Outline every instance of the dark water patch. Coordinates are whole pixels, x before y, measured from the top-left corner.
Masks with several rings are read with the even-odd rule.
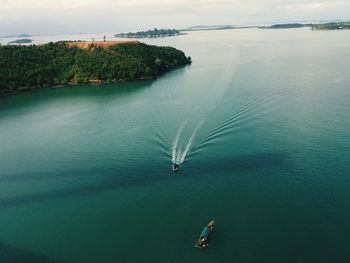
[[[228,171],[235,173],[246,170],[252,170],[282,167],[289,164],[288,157],[285,153],[276,152],[274,153],[264,153],[252,155],[244,155],[232,157],[225,156],[206,161],[194,160],[190,163],[185,163],[179,174],[175,175],[171,170],[171,164],[151,163],[143,165],[138,165],[128,169],[127,173],[121,173],[124,169],[113,168],[105,169],[92,169],[56,172],[49,175],[45,173],[34,173],[17,175],[10,175],[1,178],[1,181],[5,180],[13,182],[25,179],[30,181],[45,180],[70,179],[74,178],[74,181],[82,181],[78,186],[70,186],[57,190],[52,190],[48,192],[42,192],[5,198],[0,198],[0,207],[9,207],[28,204],[35,202],[48,201],[58,199],[67,199],[79,196],[87,196],[96,194],[111,190],[142,187],[162,182],[170,183],[175,180],[179,180],[178,175],[192,177],[195,169],[195,174],[201,173],[206,174],[210,171],[219,174]]]
[[[7,244],[0,241],[0,262],[3,263],[63,263],[63,261],[59,261],[51,258],[47,256],[36,253],[31,251],[18,248],[18,247]]]
[[[87,102],[95,102],[106,103],[104,102],[128,97],[143,91],[152,85],[153,81],[138,81],[140,82],[113,84],[108,84],[93,86],[81,85],[69,87],[50,88],[39,91],[36,93],[26,93],[14,96],[6,97],[0,97],[0,120],[5,120],[9,117],[14,116],[25,116],[28,114],[35,114],[44,110],[44,108],[53,104],[67,103],[71,100],[72,103],[78,103],[75,100]]]
[[[196,173],[208,172],[208,171],[219,174],[224,173],[225,175],[225,171],[229,171],[232,173],[238,173],[243,171],[265,169],[278,168],[282,168],[287,165],[291,165],[291,162],[289,158],[287,153],[281,152],[265,152],[267,153],[252,154],[233,156],[220,156],[216,155],[216,157],[202,161],[198,159],[192,161],[188,166],[192,169],[196,169],[198,171]]]
[[[28,204],[35,202],[48,201],[63,198],[61,199],[73,198],[76,196],[87,196],[96,194],[111,190],[116,190],[121,189],[143,187],[161,182],[177,180],[179,177],[175,177],[171,169],[171,163],[167,164],[157,163],[146,163],[142,165],[135,165],[127,170],[115,168],[103,169],[97,169],[75,170],[74,172],[66,171],[51,173],[49,176],[45,173],[35,175],[31,174],[27,175],[23,174],[19,177],[7,176],[7,179],[13,182],[17,180],[21,182],[21,178],[30,178],[34,184],[36,180],[45,180],[49,183],[49,179],[62,179],[67,178],[71,179],[73,177],[76,181],[80,181],[79,186],[70,186],[62,187],[64,180],[62,183],[61,189],[40,192],[24,195],[20,195],[4,198],[0,198],[0,207],[9,207]]]

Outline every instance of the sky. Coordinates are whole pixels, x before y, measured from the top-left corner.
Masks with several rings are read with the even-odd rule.
[[[64,34],[110,32],[119,32],[143,30],[157,28],[184,28],[197,25],[247,25],[298,22],[306,22],[336,20],[350,20],[350,0],[223,0],[100,0],[0,0],[0,36],[25,33],[32,34]]]

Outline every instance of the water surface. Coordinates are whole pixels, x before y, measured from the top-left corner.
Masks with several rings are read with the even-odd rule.
[[[350,76],[348,72],[350,64],[350,31],[270,30],[253,29],[193,32],[185,36],[148,40],[149,44],[169,45],[183,50],[193,58],[193,64],[164,75],[155,81],[113,85],[53,89],[0,98],[0,262],[299,262],[347,262],[350,257],[350,133]],[[217,223],[208,250],[197,251],[193,246],[203,226],[214,217]],[[173,158],[183,162],[180,172],[176,175],[170,170]]]

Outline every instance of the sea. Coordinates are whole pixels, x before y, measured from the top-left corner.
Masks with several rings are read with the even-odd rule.
[[[191,65],[174,70],[154,80],[117,84],[52,88],[0,98],[0,263],[84,262],[221,263],[258,263],[268,262],[347,263],[350,258],[350,31],[313,31],[307,28],[296,29],[244,29],[196,31],[181,36],[140,40],[148,44],[174,47],[184,51],[194,61]],[[112,41],[113,33],[33,37],[35,44],[64,40],[101,40],[105,34]],[[203,227],[213,218],[216,224],[207,248],[201,250],[194,247]],[[181,164],[176,174],[172,170],[173,161]],[[1,44],[9,40],[1,38]]]

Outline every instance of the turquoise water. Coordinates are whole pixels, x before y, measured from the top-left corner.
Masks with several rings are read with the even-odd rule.
[[[350,255],[350,77],[350,31],[268,30],[197,31],[180,37],[146,40],[150,44],[170,45],[183,50],[194,59],[192,65],[169,73],[152,82],[53,89],[0,99],[0,262],[276,262],[348,262]],[[203,227],[213,217],[217,223],[208,249],[200,251],[193,247]],[[178,174],[172,173],[171,166],[173,157],[184,162]]]

